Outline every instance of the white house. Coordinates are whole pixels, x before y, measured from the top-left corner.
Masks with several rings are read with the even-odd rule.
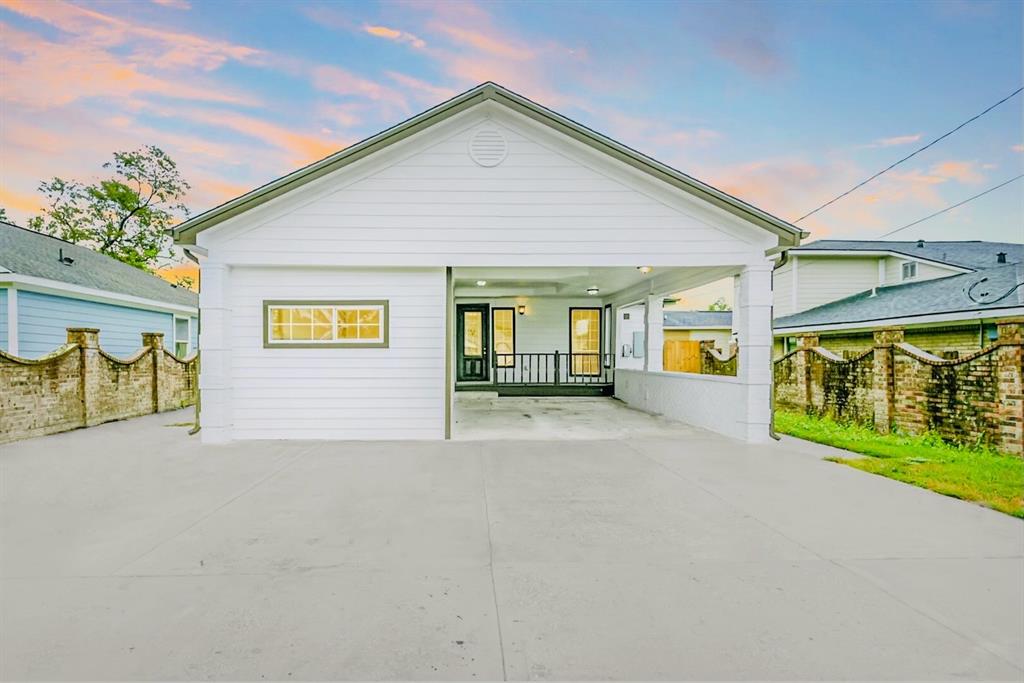
[[[771,348],[771,255],[799,243],[803,233],[797,228],[493,83],[485,83],[375,136],[189,220],[176,229],[176,241],[201,260],[202,436],[207,443],[243,439],[440,439],[450,437],[454,391],[485,388],[500,393],[613,393],[628,404],[753,442],[768,438]],[[737,378],[660,372],[664,296],[729,276],[736,278],[735,327],[742,352]],[[640,369],[615,368],[616,310],[643,304],[646,352]]]

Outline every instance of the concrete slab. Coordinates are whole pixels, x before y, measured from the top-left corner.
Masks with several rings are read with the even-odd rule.
[[[264,442],[205,447],[175,424],[187,416],[154,416],[0,447],[0,678],[21,680],[350,679],[540,679],[553,678],[1022,679],[1024,669],[1024,524],[1015,518],[831,463],[786,443],[752,447],[625,409],[600,398],[589,407],[573,398],[564,409],[572,440],[538,438],[559,428],[552,409],[530,439],[495,438],[456,442],[294,443]]]

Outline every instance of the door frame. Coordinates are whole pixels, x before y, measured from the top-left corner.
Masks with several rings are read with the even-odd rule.
[[[490,313],[490,303],[457,303],[455,307],[455,338],[456,382],[490,382],[490,330],[491,326]],[[468,379],[463,377],[464,345],[464,312],[473,310],[481,312],[481,336],[483,377]]]
[[[602,306],[570,306],[569,313],[568,337],[569,345],[568,368],[569,376],[600,376],[604,365],[603,361],[604,347],[604,326],[605,322],[604,309]],[[577,310],[589,310],[598,312],[598,323],[599,329],[598,339],[599,343],[598,358],[598,371],[594,373],[577,373],[573,371],[572,362],[574,332],[572,325],[572,320],[573,312]]]

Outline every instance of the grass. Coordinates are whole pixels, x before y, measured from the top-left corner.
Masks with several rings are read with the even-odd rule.
[[[853,424],[843,424],[827,418],[812,417],[796,413],[777,411],[775,423],[778,432],[870,456],[865,458],[827,458],[832,461],[932,490],[941,494],[977,503],[1019,518],[1024,518],[1024,459],[985,448],[958,446],[946,443],[934,434],[912,436],[895,433],[881,436],[869,428]]]

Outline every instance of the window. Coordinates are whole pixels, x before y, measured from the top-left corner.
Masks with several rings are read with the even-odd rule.
[[[388,344],[388,301],[264,301],[264,347],[306,348],[325,347],[375,347],[386,348]]]
[[[601,308],[570,308],[570,347],[571,359],[570,370],[573,375],[596,375],[600,373],[601,359]]]
[[[902,263],[902,279],[906,280],[915,278],[917,274],[917,262],[906,261]]]
[[[189,318],[184,318],[174,317],[174,333],[173,344],[174,354],[179,358],[185,358],[190,352],[190,322]]]
[[[515,361],[515,312],[513,308],[492,308],[493,345],[497,367],[514,367]]]

